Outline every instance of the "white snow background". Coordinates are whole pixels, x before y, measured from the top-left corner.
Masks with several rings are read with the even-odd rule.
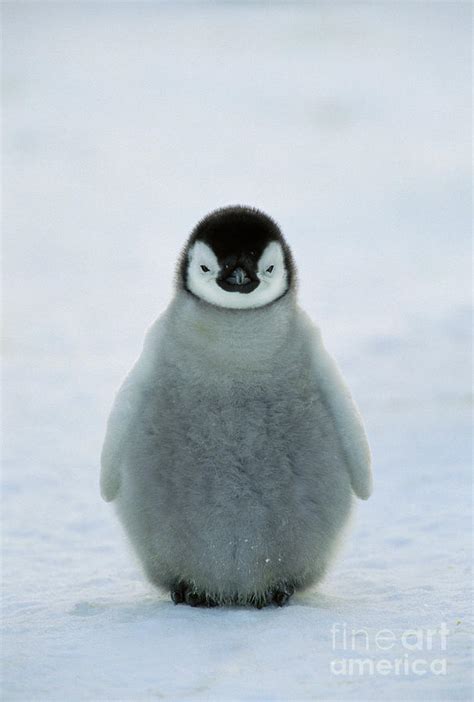
[[[470,698],[470,336],[470,4],[461,2],[325,3],[76,3],[3,2],[5,360],[4,364],[3,577],[3,700],[466,700]],[[170,301],[176,256],[195,222],[214,207],[235,203],[258,205],[277,219],[292,246],[299,268],[301,302],[318,323],[362,410],[373,451],[375,491],[368,503],[359,503],[352,531],[333,569],[318,591],[297,595],[287,608],[198,610],[174,604],[147,584],[126,543],[110,506],[100,500],[98,487],[99,453],[114,392],[139,352],[146,328]],[[424,672],[336,674],[332,660],[426,660]],[[435,636],[432,651],[414,630],[438,629],[444,621],[449,631],[446,651]],[[332,626],[360,631],[346,643],[332,641]],[[374,640],[378,631],[393,631],[394,646],[384,651]],[[446,658],[446,675],[431,672],[430,664]]]

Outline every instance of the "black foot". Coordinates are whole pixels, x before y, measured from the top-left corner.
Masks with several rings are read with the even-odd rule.
[[[280,607],[284,606],[289,600],[294,593],[295,587],[289,585],[282,588],[278,588],[272,591],[272,602]]]
[[[273,604],[281,607],[286,604],[294,593],[295,589],[294,585],[281,585],[283,586],[276,587],[269,590],[265,593],[257,598],[253,597],[249,599],[248,604],[260,609]]]
[[[185,581],[178,581],[171,589],[171,599],[176,604],[184,603],[194,607],[217,607],[218,603],[201,591],[197,591],[194,587]],[[295,589],[293,585],[284,585],[271,589],[258,599],[253,598],[247,602],[259,609],[273,604],[282,607],[286,604],[294,593]]]
[[[185,583],[181,581],[174,586],[171,590],[170,595],[171,593],[171,598],[174,604],[179,604],[185,602],[186,588]]]
[[[205,593],[195,591],[193,587],[184,581],[179,581],[171,590],[171,599],[176,604],[184,603],[194,607],[214,607],[218,604],[211,598],[207,597]]]

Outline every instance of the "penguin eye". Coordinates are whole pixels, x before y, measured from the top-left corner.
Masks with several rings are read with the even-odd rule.
[[[203,272],[209,272],[210,269],[206,266],[205,265],[201,265],[200,267]]]
[[[270,266],[266,269],[267,274],[268,273],[271,274],[273,272],[274,268],[274,266],[272,265]]]

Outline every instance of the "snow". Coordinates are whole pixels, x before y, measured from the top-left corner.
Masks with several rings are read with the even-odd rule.
[[[8,700],[389,700],[466,700],[470,698],[470,336],[470,5],[466,3],[405,3],[213,4],[4,2],[4,278],[5,300],[3,490],[3,699]],[[318,591],[297,595],[286,609],[196,609],[175,605],[147,584],[122,535],[112,509],[99,499],[98,457],[113,393],[139,352],[145,330],[170,299],[175,261],[189,229],[211,208],[238,202],[260,206],[277,220],[290,241],[299,269],[301,302],[321,326],[327,347],[335,354],[362,411],[374,453],[375,493],[368,502],[359,503],[353,528],[334,568]],[[337,674],[338,662],[355,658],[422,663],[423,672],[381,668],[361,674]],[[446,661],[446,674],[431,671],[436,660]],[[444,622],[449,632],[444,650],[439,630]],[[430,649],[426,629],[437,629]],[[380,635],[394,644],[384,651]]]

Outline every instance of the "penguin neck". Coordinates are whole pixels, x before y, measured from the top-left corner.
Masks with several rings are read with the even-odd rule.
[[[171,324],[173,337],[181,347],[206,358],[211,364],[216,362],[241,368],[258,367],[279,352],[288,338],[295,320],[296,295],[294,290],[289,290],[282,298],[262,307],[249,309],[233,309],[218,307],[208,303],[181,289],[176,294],[168,310],[168,319]]]

